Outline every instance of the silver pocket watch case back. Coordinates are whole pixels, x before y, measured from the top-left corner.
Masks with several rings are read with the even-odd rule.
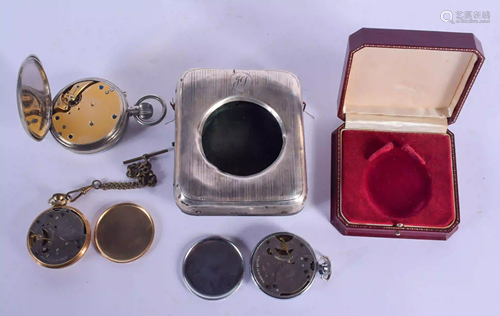
[[[287,232],[277,232],[269,235],[262,239],[254,249],[250,261],[250,272],[255,283],[262,292],[274,298],[281,299],[289,299],[297,296],[308,290],[312,284],[317,273],[325,281],[329,280],[331,275],[331,261],[324,256],[317,260],[314,250],[305,240],[298,236]],[[217,236],[211,236],[196,243],[189,249],[184,258],[182,268],[182,274],[186,287],[196,295],[206,300],[219,300],[227,297],[236,291],[243,281],[245,270],[245,261],[241,252],[230,240]]]
[[[174,193],[177,205],[183,212],[193,215],[292,215],[302,210],[307,194],[302,95],[300,83],[296,76],[288,72],[268,70],[193,69],[185,73],[180,79],[177,86],[175,107],[176,117],[176,138],[174,184]]]
[[[107,149],[114,145],[121,139],[125,132],[129,116],[134,116],[139,123],[145,125],[156,125],[165,117],[167,109],[166,103],[156,95],[146,95],[137,102],[134,107],[129,109],[125,93],[112,83],[106,80],[98,78],[87,78],[70,83],[59,92],[52,101],[50,88],[46,73],[39,59],[34,55],[29,55],[21,66],[19,72],[17,86],[17,103],[22,124],[27,133],[36,141],[42,141],[45,137],[49,130],[58,143],[67,149],[79,153],[96,153]],[[154,99],[162,105],[162,111],[158,118],[152,119],[154,110],[152,104],[144,102],[149,99]]]
[[[182,269],[182,273],[185,284],[190,291],[201,298],[209,300],[217,300],[222,299],[232,294],[239,288],[243,281],[245,266],[243,256],[239,249],[230,241],[221,237],[216,236],[212,236],[199,241],[191,247],[184,257]]]

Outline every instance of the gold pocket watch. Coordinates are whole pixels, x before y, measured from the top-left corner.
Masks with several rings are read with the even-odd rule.
[[[35,261],[42,266],[49,268],[61,268],[72,265],[80,259],[86,252],[90,244],[91,238],[91,231],[90,224],[83,214],[78,210],[72,207],[66,206],[67,200],[63,194],[56,194],[49,201],[53,206],[40,214],[34,221],[30,227],[27,238],[27,245],[30,254]]]
[[[67,206],[67,203],[75,201],[93,189],[98,190],[126,190],[146,187],[155,187],[157,179],[151,168],[149,158],[169,151],[164,150],[125,161],[124,165],[138,160],[144,161],[127,165],[127,176],[137,181],[129,182],[102,182],[95,179],[91,184],[67,193],[55,193],[49,201],[53,206],[37,216],[29,228],[27,238],[27,247],[32,258],[43,267],[52,268],[63,268],[73,264],[83,257],[89,247],[91,240],[91,226],[84,214],[75,208]],[[97,250],[106,258],[114,262],[123,263],[134,261],[141,257],[149,250],[154,238],[154,223],[149,213],[141,206],[131,203],[120,203],[109,208],[99,217],[94,230],[94,239]]]
[[[109,148],[118,142],[124,134],[128,123],[129,116],[133,116],[140,124],[152,126],[157,124],[165,117],[167,110],[166,103],[159,97],[155,95],[147,95],[138,100],[134,107],[129,108],[126,98],[126,93],[109,81],[98,78],[89,78],[76,81],[63,88],[52,101],[48,79],[40,61],[35,55],[29,55],[20,67],[17,86],[17,101],[22,124],[28,134],[37,141],[43,140],[49,130],[57,141],[66,148],[77,153],[95,153]],[[153,119],[154,112],[153,107],[147,100],[156,100],[161,104],[162,110],[158,118]]]

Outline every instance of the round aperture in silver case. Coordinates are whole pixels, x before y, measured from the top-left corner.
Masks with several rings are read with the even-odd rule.
[[[323,279],[328,280],[330,275],[330,263],[327,257],[321,258],[322,262],[318,264],[314,251],[308,243],[303,239],[293,234],[285,232],[281,232],[272,234],[262,239],[252,253],[251,262],[251,271],[254,281],[263,292],[275,298],[284,299],[292,298],[301,294],[307,290],[311,285],[317,272],[320,272]]]
[[[242,254],[236,246],[228,240],[223,238],[214,236],[202,240],[192,246],[185,256],[182,269],[183,277],[186,285],[193,293],[202,298],[210,300],[215,300],[225,298],[237,290],[243,281],[244,271],[244,262]]]
[[[279,158],[285,143],[284,132],[278,116],[271,107],[258,100],[252,99],[229,98],[219,103],[202,124],[201,135],[201,143],[203,152],[206,159],[221,172],[236,176],[251,176],[259,173],[267,169]]]

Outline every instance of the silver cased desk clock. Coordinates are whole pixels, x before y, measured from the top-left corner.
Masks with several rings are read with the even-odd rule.
[[[303,106],[300,82],[296,76],[288,72],[267,70],[193,69],[185,73],[179,80],[176,92],[176,136],[174,190],[177,205],[183,212],[193,215],[292,215],[302,210],[307,196],[307,186],[303,118]]]

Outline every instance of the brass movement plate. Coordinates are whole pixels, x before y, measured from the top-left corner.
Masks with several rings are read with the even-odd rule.
[[[150,247],[154,238],[154,223],[149,213],[143,208],[135,204],[129,203],[121,203],[108,208],[99,218],[96,224],[94,236],[96,246],[99,252],[106,258],[112,261],[120,263],[125,263],[133,261],[144,255]]]
[[[116,127],[122,114],[122,106],[120,97],[114,87],[110,87],[106,82],[86,80],[78,82],[72,85],[59,95],[55,101],[52,116],[52,125],[58,136],[72,144],[88,144],[96,142],[107,137]]]

